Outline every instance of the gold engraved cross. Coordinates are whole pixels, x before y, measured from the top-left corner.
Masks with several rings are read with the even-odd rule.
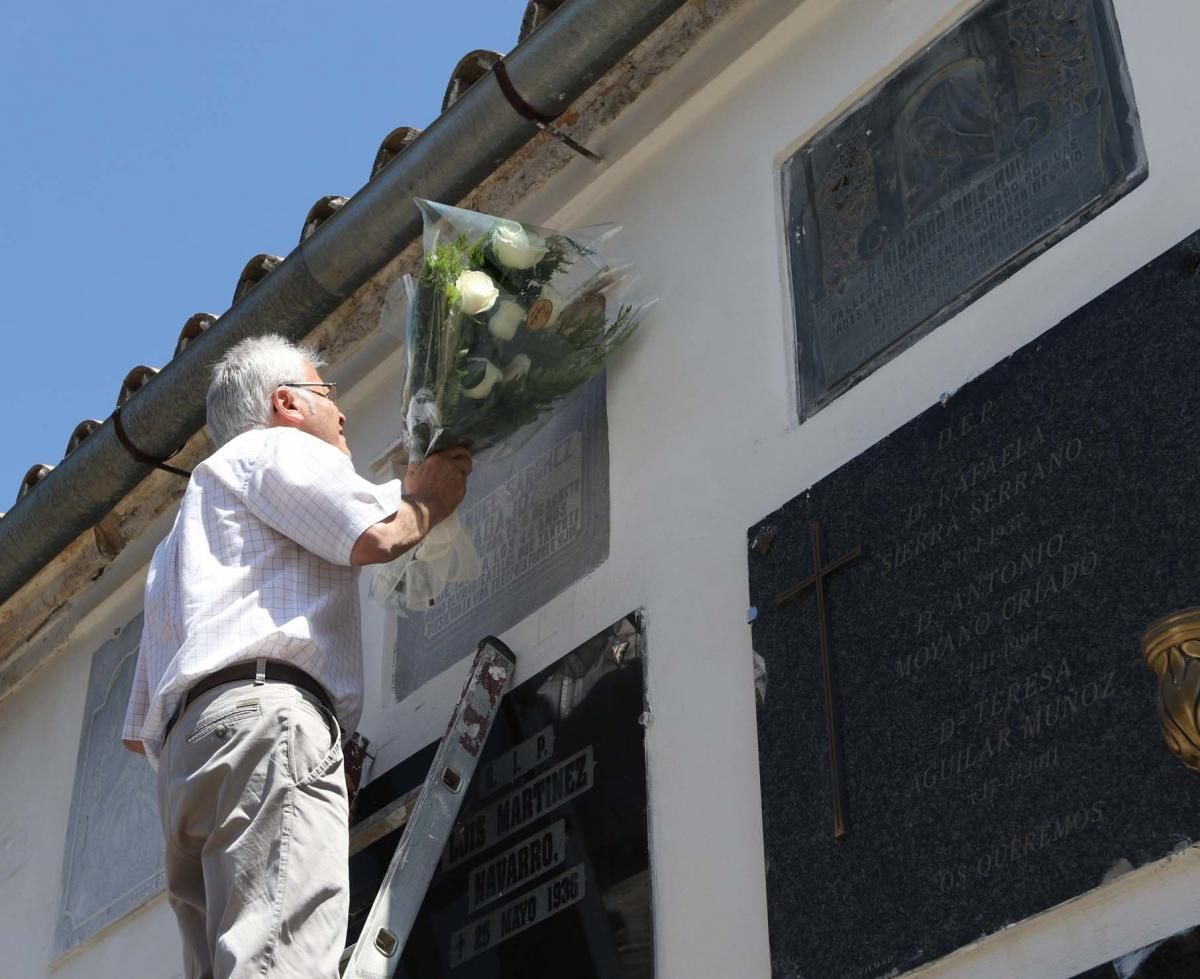
[[[819,622],[820,654],[826,725],[833,793],[834,838],[843,840],[848,834],[844,788],[841,774],[837,719],[834,708],[832,674],[825,590],[825,578],[861,559],[865,555],[861,545],[824,566],[823,559],[821,527],[817,520],[810,524],[813,551],[814,573],[802,581],[779,592],[774,599],[775,608],[781,608],[795,601],[812,588],[816,592]]]

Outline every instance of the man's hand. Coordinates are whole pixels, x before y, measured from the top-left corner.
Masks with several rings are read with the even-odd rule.
[[[467,476],[472,472],[473,465],[469,452],[461,446],[430,455],[420,465],[410,465],[403,480],[404,497],[400,510],[364,531],[357,540],[351,553],[351,565],[359,565],[390,562],[420,542],[431,528],[452,514],[465,497]]]
[[[403,482],[406,499],[424,508],[429,520],[425,532],[455,511],[466,494],[466,479],[473,471],[473,464],[469,451],[463,447],[455,447],[427,456],[423,463],[409,465]]]

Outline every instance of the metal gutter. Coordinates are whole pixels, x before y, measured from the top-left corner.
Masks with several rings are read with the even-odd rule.
[[[538,133],[536,125],[516,113],[490,72],[423,132],[414,142],[213,326],[178,355],[121,409],[121,417],[131,442],[149,456],[166,457],[204,426],[204,403],[211,365],[230,347],[248,336],[276,333],[302,340],[384,265],[422,233],[412,196],[457,203]],[[153,470],[151,466],[134,461],[118,440],[111,417],[0,519],[0,605],[80,535],[96,525]],[[546,116],[557,116],[668,18],[687,0],[571,0],[505,59],[509,79],[526,104]]]

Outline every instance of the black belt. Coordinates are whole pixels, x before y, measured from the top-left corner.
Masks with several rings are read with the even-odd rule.
[[[185,694],[166,724],[163,736],[164,744],[172,728],[182,716],[188,705],[201,695],[219,686],[240,681],[257,679],[257,662],[245,662],[226,667],[208,675],[190,688]],[[324,688],[308,674],[296,667],[276,662],[266,662],[263,676],[267,682],[286,683],[311,693],[329,713],[336,716],[330,699]]]

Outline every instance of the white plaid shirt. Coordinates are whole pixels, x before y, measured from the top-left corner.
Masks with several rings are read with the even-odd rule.
[[[378,486],[357,475],[349,458],[332,445],[298,430],[280,427],[248,431],[227,443],[194,469],[172,529],[154,552],[146,584],[144,625],[123,738],[142,741],[153,765],[161,752],[166,723],[189,688],[216,669],[262,657],[299,667],[327,690],[344,732],[354,732],[362,711],[363,672],[357,570],[349,565],[352,547],[363,531],[396,511],[402,498],[399,479]]]

